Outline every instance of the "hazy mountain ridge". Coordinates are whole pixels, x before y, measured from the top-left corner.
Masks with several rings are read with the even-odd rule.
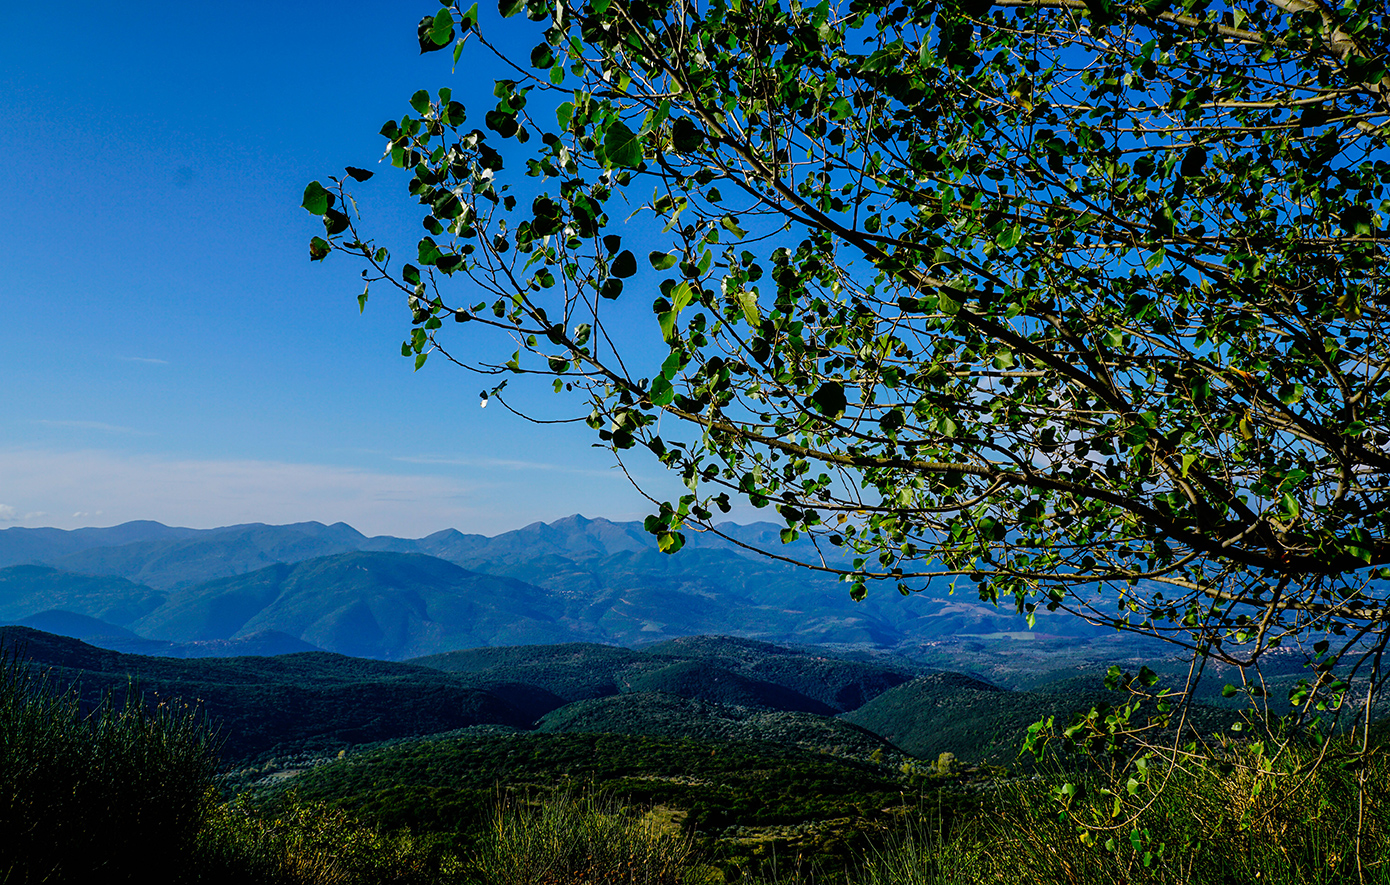
[[[103,633],[90,625],[80,628],[83,637],[124,649],[181,655],[208,653],[210,643],[239,643],[256,634],[277,635],[339,653],[399,659],[472,646],[586,641],[637,646],[700,634],[736,635],[775,642],[886,650],[962,635],[992,635],[1025,629],[1016,615],[958,597],[877,592],[856,604],[835,578],[759,556],[709,533],[692,533],[685,549],[673,556],[660,553],[641,525],[575,516],[487,537],[448,530],[419,539],[368,538],[345,524],[242,525],[206,530],[174,529],[150,523],[65,532],[0,529],[0,558],[52,553],[50,564],[0,567],[0,621],[18,622],[48,612],[47,626],[67,631],[61,613],[95,618],[119,629]],[[724,533],[753,545],[777,541],[776,525],[722,526]],[[1074,618],[1040,618],[1039,632],[1086,636],[1091,630]],[[169,643],[163,652],[140,641]],[[259,647],[231,645],[230,652]]]

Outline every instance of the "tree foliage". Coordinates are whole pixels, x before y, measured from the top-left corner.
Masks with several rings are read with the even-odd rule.
[[[1383,282],[1390,174],[1387,10],[1380,0],[997,0],[798,2],[794,0],[500,0],[499,13],[536,21],[537,46],[494,84],[495,105],[469,112],[448,89],[414,95],[410,113],[383,126],[389,163],[406,171],[427,231],[399,268],[361,226],[348,187],[371,176],[361,168],[306,189],[304,207],[325,220],[310,257],[345,251],[365,262],[364,278],[405,292],[414,324],[401,352],[420,366],[434,352],[487,375],[550,375],[557,390],[584,397],[592,429],[618,453],[644,446],[689,487],[648,522],[666,550],[679,549],[683,525],[708,526],[738,498],[777,511],[789,540],[808,536],[826,555],[806,564],[841,571],[856,597],[881,580],[910,593],[934,578],[966,578],[989,600],[1067,610],[1245,665],[1299,637],[1337,635],[1358,652],[1384,645],[1390,568],[1390,299]],[[419,24],[421,52],[452,49],[455,62],[494,50],[472,9],[447,4]],[[650,302],[657,359],[612,300]],[[1310,706],[1343,683],[1319,676],[1292,699]],[[1324,669],[1339,649],[1310,649]]]

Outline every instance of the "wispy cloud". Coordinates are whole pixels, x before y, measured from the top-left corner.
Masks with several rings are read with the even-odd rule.
[[[284,523],[315,520],[328,523],[344,521],[369,534],[423,535],[449,526],[475,530],[495,520],[495,502],[479,502],[471,486],[455,478],[432,475],[402,475],[341,466],[249,460],[189,460],[94,451],[0,450],[0,473],[8,503],[0,506],[0,522],[63,527],[115,524],[136,519],[153,519],[169,524],[204,527],[251,522]]]
[[[58,420],[36,419],[32,423],[48,427],[82,430],[91,430],[105,433],[129,435],[154,435],[149,432],[125,426],[111,424],[103,422],[79,420]]]
[[[504,469],[508,470],[560,472],[588,476],[610,477],[615,472],[611,469],[599,470],[552,463],[493,458],[465,459],[419,456],[393,456],[391,460],[396,462],[431,466],[442,466],[487,469]]]
[[[123,361],[157,365],[169,365],[169,361],[163,359],[147,357],[128,356],[126,357],[118,357]]]

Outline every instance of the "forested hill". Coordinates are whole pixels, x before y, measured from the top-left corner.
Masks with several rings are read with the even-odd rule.
[[[947,749],[964,759],[1013,757],[1018,742],[1002,740],[1024,718],[1071,713],[1079,701],[1074,693],[1004,692],[964,676],[926,674],[901,661],[866,662],[730,637],[698,637],[636,650],[586,643],[464,650],[402,663],[317,652],[261,657],[181,659],[120,653],[23,627],[0,628],[0,648],[25,660],[57,690],[74,687],[89,708],[107,694],[139,693],[147,703],[186,703],[199,709],[221,736],[227,761],[328,755],[359,745],[455,732],[601,733],[712,741],[752,741],[830,753],[852,759],[901,759],[918,747],[937,752],[942,733],[954,735]],[[933,687],[939,702],[942,686],[963,686],[950,703],[924,703],[921,686]]]

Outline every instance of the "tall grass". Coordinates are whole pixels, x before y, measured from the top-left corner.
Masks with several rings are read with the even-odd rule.
[[[1065,810],[1055,794],[1062,777],[1005,784],[989,810],[944,843],[927,838],[905,838],[871,855],[853,881],[859,885],[934,885],[1013,882],[1047,885],[1201,885],[1390,883],[1390,760],[1373,755],[1361,769],[1349,770],[1328,762],[1308,776],[1313,750],[1293,748],[1274,765],[1239,765],[1225,772],[1211,766],[1175,767],[1152,794],[1139,795],[1141,812],[1133,821],[1115,813],[1114,793],[1106,781],[1075,782],[1082,789]]]
[[[471,881],[484,885],[681,885],[684,876],[694,871],[690,837],[648,815],[639,815],[594,795],[562,793],[538,802],[503,800],[475,848],[469,867]]]
[[[0,851],[0,881],[10,885],[77,882],[172,881],[179,877],[213,805],[212,793],[218,768],[215,739],[191,710],[161,705],[151,710],[133,689],[120,701],[109,695],[96,709],[84,715],[75,691],[58,691],[47,679],[36,677],[13,650],[0,650],[0,832],[5,846]]]

